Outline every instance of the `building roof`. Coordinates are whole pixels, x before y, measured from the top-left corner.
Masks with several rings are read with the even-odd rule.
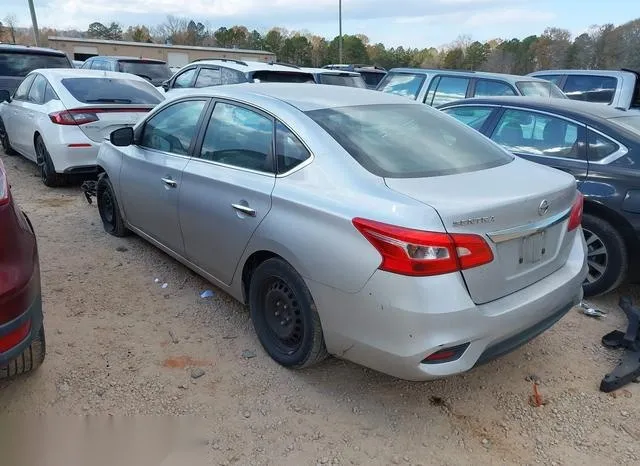
[[[116,45],[133,46],[155,48],[166,48],[190,50],[224,52],[246,53],[268,55],[276,56],[271,52],[263,50],[242,49],[230,48],[208,47],[184,45],[173,45],[152,43],[140,42],[121,41],[98,39],[72,38],[60,36],[50,36],[47,40],[55,42],[72,42],[80,44],[97,44]]]

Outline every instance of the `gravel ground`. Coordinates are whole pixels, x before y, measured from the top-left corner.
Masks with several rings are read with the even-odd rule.
[[[95,205],[88,205],[77,186],[61,189],[45,189],[37,176],[35,166],[22,158],[2,156],[16,199],[33,221],[39,240],[48,353],[44,365],[32,375],[0,383],[0,413],[129,415],[138,414],[193,414],[202,418],[202,448],[210,464],[302,465],[327,464],[440,464],[444,465],[513,464],[640,464],[640,384],[631,384],[614,396],[598,392],[599,381],[617,362],[618,353],[601,348],[600,336],[625,324],[614,294],[591,301],[611,313],[604,319],[589,318],[574,310],[549,331],[517,351],[463,375],[430,383],[403,382],[335,358],[306,371],[289,371],[273,363],[258,344],[246,308],[138,237],[120,239],[104,234]],[[539,388],[546,405],[536,408],[529,405],[534,380],[539,380]],[[619,291],[640,300],[640,286],[625,286]],[[198,295],[207,288],[215,291],[213,298],[203,299]]]

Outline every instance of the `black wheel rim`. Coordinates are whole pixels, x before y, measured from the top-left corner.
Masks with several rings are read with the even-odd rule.
[[[112,196],[109,189],[105,189],[102,193],[100,199],[100,211],[103,221],[110,226],[113,226],[115,215],[115,204]]]
[[[47,168],[46,157],[43,142],[38,138],[36,142],[36,152],[38,164],[40,165],[40,170],[41,178],[45,183],[48,177]]]
[[[265,322],[272,340],[276,345],[279,351],[286,354],[291,354],[299,350],[302,344],[304,335],[304,324],[300,304],[291,288],[282,279],[274,277],[266,282],[263,289],[264,291],[263,307]]]
[[[587,284],[592,284],[600,280],[606,271],[608,264],[608,252],[605,244],[599,236],[592,232],[583,228],[585,239],[587,246],[587,255],[588,273],[584,283]]]
[[[0,145],[2,146],[3,150],[7,151],[9,147],[8,138],[5,128],[3,123],[0,123]]]

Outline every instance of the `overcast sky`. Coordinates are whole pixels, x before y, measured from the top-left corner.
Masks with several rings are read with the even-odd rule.
[[[568,29],[575,34],[583,33],[590,25],[608,23],[619,24],[640,17],[640,0],[364,0],[343,0],[343,34],[366,34],[374,42],[381,42],[388,46],[403,45],[413,47],[441,46],[452,41],[462,33],[478,40],[519,37],[541,33],[546,26],[556,26]],[[184,2],[177,0],[34,0],[40,25],[61,29],[72,27],[83,30],[93,21],[107,22],[116,21],[126,26],[137,24],[154,25],[163,22],[168,14],[184,16],[203,22],[215,28],[240,24],[263,32],[276,25],[292,30],[305,30],[331,38],[338,34],[338,0],[188,0]],[[14,14],[21,26],[31,25],[27,0],[1,0],[0,15]]]

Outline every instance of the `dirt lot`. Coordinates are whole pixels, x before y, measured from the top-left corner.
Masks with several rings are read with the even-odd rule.
[[[311,370],[292,372],[273,363],[260,348],[245,308],[138,237],[119,239],[104,234],[95,205],[87,205],[78,186],[62,189],[47,189],[41,184],[34,165],[21,158],[3,156],[15,197],[32,219],[39,238],[48,351],[44,365],[32,375],[0,384],[0,413],[102,414],[194,414],[204,418],[204,444],[210,464],[306,465],[311,464],[447,464],[637,464],[640,460],[640,384],[631,384],[614,396],[598,392],[599,379],[617,362],[617,354],[600,347],[600,336],[624,324],[622,313],[616,308],[617,294],[592,301],[611,314],[600,321],[572,311],[558,325],[518,351],[464,375],[431,383],[407,383],[334,358]],[[527,402],[532,392],[532,378],[538,378],[546,406],[534,408]],[[640,286],[629,286],[620,291],[640,300]],[[215,297],[203,300],[198,294],[212,288]],[[191,378],[193,367],[205,371],[200,378]]]

